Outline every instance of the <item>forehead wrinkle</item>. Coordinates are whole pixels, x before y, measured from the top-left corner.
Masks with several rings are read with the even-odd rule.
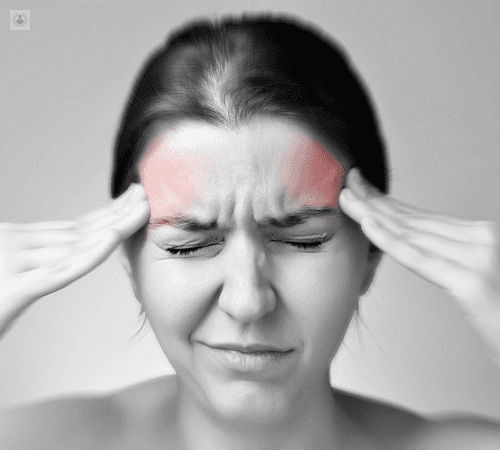
[[[317,202],[312,192],[300,198],[290,198],[289,186],[291,179],[287,184],[280,183],[280,171],[283,175],[283,152],[297,162],[299,167],[305,155],[297,154],[297,146],[303,150],[308,147],[307,153],[320,153],[328,148],[314,139],[314,134],[309,137],[308,129],[304,135],[304,128],[285,128],[283,133],[274,123],[263,122],[264,127],[259,125],[243,128],[239,133],[219,134],[224,131],[205,123],[193,130],[187,125],[178,127],[175,131],[176,137],[181,144],[182,150],[177,147],[175,153],[186,153],[185,148],[205,156],[217,156],[214,160],[215,164],[205,168],[211,172],[208,185],[199,193],[203,196],[189,206],[199,207],[205,210],[209,209],[212,217],[216,214],[222,219],[222,223],[228,223],[234,213],[240,211],[242,216],[255,212],[260,220],[266,210],[278,216],[290,206],[295,207],[305,204],[319,203],[315,206],[326,206],[321,200]],[[306,177],[306,183],[298,183],[302,186],[307,186],[310,180]],[[184,210],[179,203],[175,210]],[[165,216],[169,216],[168,211],[163,211]]]
[[[335,215],[340,215],[339,209],[328,207],[310,207],[306,206],[296,211],[288,213],[279,217],[265,216],[258,224],[258,229],[277,228],[282,229],[289,228],[306,223],[313,218],[330,216]],[[218,230],[228,231],[229,227],[220,225],[218,219],[205,221],[199,219],[191,215],[183,213],[169,215],[151,219],[150,226],[153,230],[164,226],[169,226],[191,232],[219,231]]]

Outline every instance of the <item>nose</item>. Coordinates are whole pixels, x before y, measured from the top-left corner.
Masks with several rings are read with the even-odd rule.
[[[231,249],[227,248],[225,264],[224,277],[224,283],[218,300],[219,308],[224,311],[238,321],[246,323],[256,321],[275,309],[276,303],[276,297],[269,279],[270,271],[268,259],[263,249],[249,238],[243,237],[234,241]]]

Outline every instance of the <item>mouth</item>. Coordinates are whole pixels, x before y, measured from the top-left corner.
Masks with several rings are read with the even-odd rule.
[[[224,343],[220,344],[204,344],[214,349],[236,351],[242,353],[254,354],[265,353],[288,353],[294,350],[292,349],[282,348],[278,346],[257,344],[245,345],[246,346],[236,344]]]
[[[272,377],[281,376],[291,368],[296,360],[297,353],[292,349],[280,346],[256,344],[248,345],[243,345],[224,343],[219,343],[215,344],[205,344],[201,345],[206,349],[203,353],[212,367],[223,368],[236,376],[257,376],[260,381],[267,377]]]

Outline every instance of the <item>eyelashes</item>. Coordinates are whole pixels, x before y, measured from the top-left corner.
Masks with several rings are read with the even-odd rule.
[[[194,253],[196,253],[200,250],[214,245],[215,244],[208,244],[208,245],[186,248],[176,248],[174,247],[168,248],[163,249],[174,256],[188,256]],[[322,245],[327,241],[325,240],[321,241],[305,242],[282,242],[288,244],[300,250],[305,250],[307,251],[320,249]]]
[[[173,248],[166,248],[165,250],[171,254],[174,255],[184,256],[188,256],[189,254],[197,252],[198,250],[209,246],[203,246],[201,247],[195,247],[183,249]]]
[[[325,241],[317,241],[315,242],[284,242],[286,243],[296,247],[299,249],[308,250],[319,249]]]

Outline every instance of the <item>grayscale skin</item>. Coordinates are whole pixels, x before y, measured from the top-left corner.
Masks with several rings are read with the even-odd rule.
[[[192,123],[177,135],[177,148],[193,148],[192,136],[199,136],[198,145],[213,156],[213,165],[208,168],[216,181],[199,195],[200,211],[218,213],[234,227],[223,241],[205,246],[203,240],[191,235],[147,233],[145,227],[154,212],[150,203],[159,204],[150,189],[152,173],[142,173],[141,186],[103,208],[70,221],[33,224],[3,224],[0,228],[1,334],[5,334],[22,312],[37,300],[64,287],[93,270],[118,248],[137,299],[143,304],[159,343],[178,375],[163,378],[103,397],[59,400],[0,414],[0,448],[107,448],[249,449],[268,448],[305,449],[314,441],[316,448],[377,449],[487,449],[500,447],[500,424],[469,417],[430,420],[392,406],[332,389],[327,376],[329,364],[343,338],[358,295],[368,289],[381,257],[367,256],[368,241],[406,267],[449,292],[487,345],[494,360],[498,360],[498,229],[497,223],[466,221],[422,211],[381,194],[354,175],[346,161],[346,185],[338,200],[346,221],[338,228],[336,222],[309,222],[292,238],[291,232],[260,234],[254,220],[272,213],[280,194],[272,176],[263,176],[278,162],[291,138],[306,131],[280,122],[260,121],[236,134]],[[234,338],[243,329],[264,341],[267,332],[293,346],[295,358],[281,371],[272,372],[274,383],[262,383],[258,377],[242,376],[207,357],[199,342],[212,343],[229,331]],[[288,243],[309,237],[332,227],[331,238],[321,250],[304,253]],[[196,248],[201,254],[182,259],[168,248]],[[381,226],[369,227],[367,217],[374,216]],[[325,284],[331,273],[339,274],[332,284]],[[234,155],[233,146],[245,146],[245,151]],[[278,157],[264,160],[262,151]],[[222,428],[221,418],[231,426]],[[307,175],[307,165],[298,170]],[[264,264],[273,257],[274,266]]]
[[[140,185],[134,184],[122,195],[105,207],[68,221],[54,221],[35,223],[0,223],[0,336],[4,335],[23,311],[37,300],[61,289],[90,272],[108,258],[122,241],[128,238],[148,221],[149,215],[149,205],[144,191]]]

